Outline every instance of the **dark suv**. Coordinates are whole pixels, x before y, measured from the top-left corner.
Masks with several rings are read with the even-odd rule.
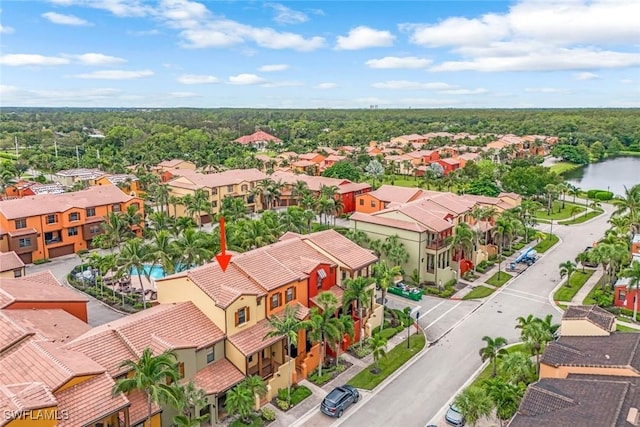
[[[344,385],[335,388],[327,395],[321,404],[320,408],[323,413],[329,416],[339,418],[341,417],[345,409],[352,404],[358,402],[360,396],[357,389],[348,385]]]

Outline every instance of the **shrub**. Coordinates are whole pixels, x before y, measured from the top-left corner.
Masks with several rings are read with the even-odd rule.
[[[276,401],[277,406],[282,410],[285,411],[289,409],[289,403],[285,400],[279,399],[280,398],[276,399]]]
[[[77,255],[83,255],[89,253],[89,250],[87,249],[82,249],[78,251],[77,250]]]
[[[609,191],[598,191],[595,195],[595,199],[602,201],[607,201],[612,199],[613,197],[613,193]]]
[[[308,397],[312,394],[311,390],[304,386],[298,385],[293,391],[292,389],[291,398],[291,406],[295,406]]]
[[[33,261],[34,266],[35,265],[39,265],[51,262],[50,259],[46,258],[42,258],[44,259],[40,259]]]
[[[275,412],[271,409],[267,408],[262,408],[261,412],[261,416],[265,421],[270,422],[275,420],[276,416]]]

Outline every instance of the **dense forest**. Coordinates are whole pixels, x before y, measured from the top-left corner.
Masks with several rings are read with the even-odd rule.
[[[605,150],[615,146],[617,150],[640,151],[640,109],[581,109],[563,110],[547,109],[525,110],[322,110],[184,109],[52,109],[4,108],[0,114],[0,150],[13,151],[17,142],[21,160],[42,170],[54,170],[76,166],[99,167],[116,172],[125,166],[136,163],[151,164],[170,158],[188,158],[199,164],[224,164],[231,167],[242,167],[242,158],[247,154],[245,148],[229,142],[240,136],[262,129],[284,140],[286,150],[305,152],[320,146],[363,145],[373,140],[383,141],[403,134],[437,132],[442,131],[454,133],[462,132],[485,135],[515,134],[555,135],[566,145],[590,147],[594,144],[601,144]],[[104,138],[91,137],[94,132],[103,133]]]

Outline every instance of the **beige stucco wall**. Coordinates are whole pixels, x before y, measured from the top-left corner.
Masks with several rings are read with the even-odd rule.
[[[198,370],[202,369],[207,366],[207,353],[210,347],[201,349],[196,352],[196,369]],[[223,359],[225,356],[225,340],[222,340],[215,344],[214,345],[214,362]]]
[[[603,329],[586,320],[562,320],[561,325],[561,336],[608,336],[610,332]],[[615,329],[615,323],[614,325],[614,331]]]
[[[625,368],[611,368],[589,367],[561,366],[556,368],[552,366],[541,363],[540,366],[540,378],[567,378],[569,374],[583,374],[598,375],[621,376],[628,376],[635,377],[640,376],[638,373],[631,369]]]
[[[275,371],[273,376],[268,382],[268,387],[269,387],[266,399],[270,400],[277,395],[278,390],[287,387],[288,383],[287,376],[291,373],[293,382],[295,374],[295,359],[290,359],[289,361],[283,364]]]
[[[263,299],[261,306],[257,307],[257,300],[256,296],[250,295],[243,295],[229,305],[226,309],[226,323],[225,330],[228,336],[233,335],[254,325],[259,321],[265,319],[265,309],[264,311],[265,302]],[[243,324],[238,326],[235,325],[235,314],[237,310],[245,306],[249,308],[249,320]]]
[[[374,329],[381,326],[383,315],[383,305],[377,304],[372,313],[372,314],[367,321],[364,328],[365,336],[369,337]]]
[[[225,352],[226,358],[238,368],[242,373],[246,375],[246,359],[244,355],[229,341],[225,339]]]

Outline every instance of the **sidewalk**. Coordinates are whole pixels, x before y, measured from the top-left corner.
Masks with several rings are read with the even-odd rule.
[[[345,384],[350,379],[362,370],[367,368],[373,361],[373,356],[370,354],[363,358],[359,359],[346,352],[339,355],[343,360],[353,364],[332,380],[322,386],[318,386],[305,379],[298,383],[307,387],[314,393],[298,405],[287,412],[282,411],[270,404],[265,406],[276,412],[277,416],[276,420],[270,424],[270,427],[285,427],[293,425],[296,421],[306,416],[310,413],[319,411],[319,405],[327,394],[335,387]],[[407,335],[408,328],[413,337],[416,331],[415,326],[410,326],[389,339],[387,345],[387,352],[401,344],[406,343]],[[428,341],[425,346],[429,345]],[[375,393],[375,389],[371,392]]]
[[[569,303],[566,303],[566,305],[582,305],[584,300],[595,286],[596,286],[603,274],[602,266],[598,266],[597,268],[591,276],[576,294]]]

